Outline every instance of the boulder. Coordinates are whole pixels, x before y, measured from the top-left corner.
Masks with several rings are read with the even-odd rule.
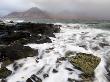
[[[34,82],[29,78],[25,81],[28,82]]]
[[[42,80],[38,77],[36,75],[32,75],[31,77],[26,80],[26,82],[34,82],[32,81],[38,82],[42,82]]]
[[[14,45],[7,46],[3,47],[0,47],[0,62],[6,61],[10,60],[8,61],[11,61],[17,60],[23,58],[36,56],[38,53],[38,51],[36,50],[31,49],[30,47],[21,45],[20,44],[16,44]]]
[[[75,66],[75,68],[83,72],[81,75],[81,79],[82,78],[84,82],[92,82],[94,77],[94,71],[100,62],[102,60],[100,58],[95,56],[91,54],[81,53],[77,53],[73,54],[71,51],[70,54],[68,52],[68,57],[66,53],[66,57],[67,57],[69,62],[74,66]]]
[[[26,32],[22,32],[18,31],[19,32],[14,32],[8,33],[8,34],[1,37],[0,39],[1,39],[0,43],[3,44],[8,44],[12,43],[17,40],[24,38],[26,38],[30,37],[30,33]]]
[[[4,67],[5,68],[0,68],[0,79],[3,79],[10,75],[11,75],[12,72],[6,68]]]

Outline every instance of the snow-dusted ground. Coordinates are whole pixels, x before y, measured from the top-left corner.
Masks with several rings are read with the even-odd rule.
[[[110,57],[110,31],[102,30],[100,29],[90,28],[86,25],[78,24],[59,24],[62,25],[60,33],[56,33],[56,38],[54,38],[50,37],[52,41],[52,43],[36,44],[28,44],[25,46],[29,46],[34,49],[38,49],[39,51],[39,55],[35,57],[30,57],[16,61],[18,65],[23,65],[16,70],[16,72],[13,68],[13,65],[9,65],[7,68],[13,71],[13,74],[7,78],[8,82],[26,82],[26,79],[30,77],[34,74],[38,77],[42,79],[42,82],[69,82],[67,78],[71,78],[77,80],[81,80],[81,78],[79,76],[82,72],[74,68],[67,60],[58,62],[57,61],[58,58],[65,57],[65,53],[68,51],[72,51],[76,53],[79,52],[90,53],[97,56],[101,58],[101,61],[95,71],[95,77],[96,77],[94,81],[97,82],[109,82],[109,80],[108,80],[110,77],[109,75],[107,75],[110,69],[109,67]],[[70,68],[74,70],[72,71],[70,71],[65,68]],[[45,78],[44,79],[43,75],[47,74],[48,76]],[[105,44],[105,46],[104,46],[100,44]],[[56,73],[54,72],[53,71],[53,70],[57,72]]]

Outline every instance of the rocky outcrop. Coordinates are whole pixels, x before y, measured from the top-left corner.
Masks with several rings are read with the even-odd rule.
[[[27,23],[19,23],[10,25],[3,24],[5,25],[0,25],[0,44],[8,44],[19,43],[23,44],[32,43],[44,43],[48,42],[50,43],[51,41],[49,37],[55,37],[54,33],[61,31],[60,30],[60,29],[58,25],[48,24],[43,24]]]
[[[66,52],[66,57],[67,57],[69,62],[78,69],[82,71],[83,72],[81,76],[82,80],[81,82],[93,82],[94,76],[94,71],[99,63],[100,63],[101,59],[91,54],[82,53],[78,53],[74,54],[73,52],[68,52],[67,54]]]
[[[2,62],[0,70],[0,79],[2,79],[2,81],[5,81],[6,79],[12,72],[6,68],[6,66],[11,64],[14,63],[13,65],[13,69],[16,71],[18,68],[22,66],[22,64],[18,64],[14,61],[16,60],[29,57],[37,56],[38,55],[38,51],[36,50],[31,49],[30,47],[16,44],[14,45],[8,46],[4,46],[0,47],[0,62]]]
[[[51,24],[43,24],[27,23],[19,23],[15,24],[10,24],[12,25],[3,24],[0,28],[0,45],[1,43],[0,48],[0,62],[11,63],[11,61],[17,60],[22,58],[35,56],[34,52],[36,52],[29,47],[25,46],[23,46],[24,44],[33,43],[47,43],[45,42],[51,43],[51,39],[48,37],[55,37],[54,34],[55,33],[60,31],[60,30],[59,26]]]
[[[0,68],[0,79],[3,79],[10,75],[12,72],[6,68],[4,67],[5,68]]]
[[[17,60],[23,58],[36,56],[38,54],[37,51],[38,50],[34,50],[27,46],[26,46],[15,44],[16,45],[6,46],[0,47],[0,62],[6,61],[10,60],[11,61]]]
[[[38,50],[35,50],[27,46],[23,46],[26,44],[31,43],[35,43],[39,44],[44,43],[48,43],[46,42],[50,43],[52,42],[50,38],[51,37],[55,37],[54,33],[59,32],[60,30],[60,26],[52,24],[43,24],[29,23],[31,22],[27,23],[23,22],[25,23],[18,23],[16,24],[12,23],[10,24],[0,23],[0,62],[2,62],[0,70],[0,79],[2,79],[2,82],[6,80],[5,78],[11,74],[12,72],[5,67],[8,65],[14,63],[13,65],[13,69],[16,71],[18,68],[22,66],[22,64],[19,64],[14,61],[16,60],[29,57],[37,56],[38,54]],[[34,74],[31,78],[32,78],[38,82],[42,82],[41,79],[36,76],[35,78]],[[44,75],[45,79],[47,76],[48,75]],[[30,80],[29,78],[27,82],[31,81]]]

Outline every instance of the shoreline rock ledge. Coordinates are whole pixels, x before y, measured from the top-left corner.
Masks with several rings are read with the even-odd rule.
[[[1,63],[0,74],[0,78],[2,82],[5,82],[5,80],[11,73],[12,75],[12,72],[6,68],[6,66],[16,62],[14,61],[16,60],[29,57],[37,56],[38,54],[38,50],[35,50],[27,46],[23,46],[29,43],[34,43],[39,44],[46,43],[50,43],[52,42],[50,38],[51,37],[55,37],[54,33],[60,32],[60,26],[58,25],[51,24],[37,23],[25,22],[14,24],[15,23],[9,24],[7,24],[2,22],[1,24],[0,22],[0,61],[2,64]],[[16,66],[15,68],[17,69]]]

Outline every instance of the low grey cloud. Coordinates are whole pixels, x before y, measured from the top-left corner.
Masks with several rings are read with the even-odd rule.
[[[23,0],[0,0],[0,15],[5,15],[11,12],[18,11],[23,11],[28,9],[34,6],[34,3],[31,3],[27,1]]]
[[[47,11],[51,13],[58,14],[62,12],[64,13],[68,13],[72,15],[72,14],[77,15],[77,14],[81,16],[87,16],[101,18],[110,19],[110,0],[0,0],[0,14],[1,14],[14,11],[22,11],[28,9],[32,7],[36,7],[35,6]]]

